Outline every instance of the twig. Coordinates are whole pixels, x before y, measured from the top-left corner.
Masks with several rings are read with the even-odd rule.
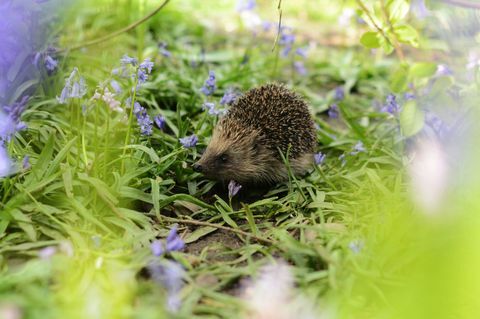
[[[89,41],[67,48],[59,50],[58,52],[62,52],[75,50],[86,47],[95,45],[109,40],[121,34],[129,31],[135,28],[152,17],[167,5],[170,0],[164,0],[164,2],[147,15],[133,23],[119,30],[115,31],[100,38]]]
[[[272,48],[272,52],[274,51],[277,45],[279,38],[281,30],[282,15],[281,2],[283,0],[279,0],[277,10],[278,8],[279,14],[279,18],[278,22],[277,35],[276,35],[274,43]]]
[[[179,219],[170,217],[163,217],[163,219],[169,221],[178,223],[182,224],[186,224],[199,226],[203,226],[212,227],[220,229],[238,234],[242,235],[246,237],[250,237],[256,240],[256,241],[265,243],[270,245],[274,245],[278,244],[276,242],[269,239],[264,238],[245,232],[241,230],[207,222],[192,220]]]
[[[381,0],[381,5],[382,11],[389,26],[392,31],[393,37],[393,44],[395,48],[396,53],[397,53],[400,60],[404,62],[405,56],[402,49],[397,37],[397,34],[396,34],[392,24],[388,13],[385,6],[385,1]]]
[[[467,8],[480,9],[480,3],[476,2],[472,2],[467,0],[443,0],[445,3],[453,5]]]

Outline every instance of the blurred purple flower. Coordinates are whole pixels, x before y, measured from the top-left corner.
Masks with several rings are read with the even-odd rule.
[[[344,89],[343,86],[337,86],[335,89],[334,95],[334,99],[337,101],[340,101],[344,99],[345,95]]]
[[[249,11],[253,10],[256,6],[256,1],[254,0],[239,0],[237,4],[237,11],[241,12],[244,11]]]
[[[9,106],[0,107],[0,141],[8,141],[15,132],[25,129],[26,127],[25,123],[20,121],[21,115],[26,108],[27,103],[29,99],[29,96],[24,96],[20,101],[16,102]]]
[[[64,88],[63,88],[59,98],[57,96],[57,101],[61,104],[66,104],[69,99],[76,98],[80,98],[85,95],[87,90],[84,78],[79,75],[78,68],[74,67],[74,68],[69,77],[66,79]]]
[[[12,164],[10,159],[8,155],[6,150],[2,144],[0,144],[0,178],[3,177],[7,176],[11,172]]]
[[[346,154],[344,153],[342,154],[337,158],[341,161],[341,165],[343,168],[346,164]]]
[[[47,246],[39,251],[38,254],[41,259],[49,259],[54,256],[57,252],[57,248],[53,246]]]
[[[164,130],[166,126],[166,121],[164,116],[160,115],[156,115],[154,118],[154,121],[156,125],[160,130]]]
[[[242,185],[241,185],[235,181],[231,179],[228,185],[229,194],[229,198],[231,198],[235,196],[240,190],[242,187]]]
[[[413,93],[408,92],[404,93],[404,99],[405,101],[412,100],[416,99],[416,95]]]
[[[165,253],[168,253],[174,251],[178,251],[182,250],[185,246],[184,242],[177,233],[178,225],[174,225],[170,231],[166,239],[165,245],[161,240],[156,240],[152,242],[150,247],[153,255],[155,256],[159,256]]]
[[[193,135],[185,137],[179,139],[180,143],[186,148],[191,148],[195,147],[198,141],[198,137],[194,134]]]
[[[30,168],[31,167],[30,162],[30,157],[27,155],[25,155],[22,161],[22,166],[24,170],[25,168],[25,170]]]
[[[120,94],[122,91],[122,89],[119,83],[115,80],[111,80],[110,82],[110,86],[112,87],[116,94]]]
[[[271,29],[274,24],[271,22],[267,21],[263,21],[262,24],[262,28],[264,32],[268,32],[270,29],[271,31]]]
[[[202,105],[202,109],[204,110],[208,110],[208,114],[216,116],[224,113],[224,110],[219,110],[215,108],[215,103],[211,102],[206,102]]]
[[[437,77],[445,76],[449,76],[453,75],[453,71],[447,66],[449,65],[443,64],[439,64],[437,67],[437,69],[435,75]]]
[[[144,70],[146,73],[150,74],[153,68],[154,64],[151,60],[150,58],[146,58],[140,65],[139,68]]]
[[[179,294],[183,286],[183,279],[185,275],[185,272],[181,265],[176,262],[169,260],[156,260],[148,265],[147,268],[151,276],[152,280],[164,287],[167,291],[167,308],[169,311],[176,312],[180,308],[181,302],[180,296]]]
[[[355,145],[353,151],[349,153],[352,155],[355,155],[361,152],[366,152],[366,149],[362,141],[358,141]]]
[[[204,85],[201,89],[201,91],[204,95],[208,96],[213,94],[216,88],[216,83],[215,72],[213,71],[209,71],[209,75],[206,81],[205,81]]]
[[[301,75],[306,75],[308,73],[303,61],[295,61],[294,63],[294,67],[297,73],[299,73]]]
[[[220,101],[220,104],[223,105],[229,105],[233,104],[238,97],[239,95],[238,91],[237,93],[233,88],[228,88],[225,92],[223,96]]]
[[[332,119],[336,119],[339,118],[340,112],[339,114],[339,109],[336,103],[333,103],[333,104],[329,106],[328,112],[328,116]]]
[[[127,66],[125,65],[129,65],[136,66],[138,64],[138,60],[136,58],[130,57],[129,56],[125,54],[121,59],[120,61],[122,65]]]
[[[170,58],[172,54],[171,53],[171,52],[167,50],[167,43],[163,42],[158,43],[159,53],[163,56],[167,58]]]
[[[348,245],[349,249],[355,254],[361,253],[360,252],[364,246],[364,242],[360,240],[352,240]]]
[[[316,165],[322,165],[324,162],[326,158],[326,154],[320,152],[315,154],[314,155],[314,160]]]
[[[430,12],[426,6],[425,1],[426,0],[411,0],[410,9],[411,12],[419,19],[424,19],[431,14],[430,13]]]
[[[308,47],[299,47],[301,48],[297,48],[295,51],[296,54],[304,58],[307,58],[307,55]]]
[[[386,98],[386,102],[383,106],[381,110],[381,112],[384,112],[389,113],[393,115],[397,114],[399,111],[399,106],[396,100],[396,96],[393,94],[388,94]]]

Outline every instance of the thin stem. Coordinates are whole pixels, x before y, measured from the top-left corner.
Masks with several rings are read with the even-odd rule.
[[[395,50],[400,60],[403,61],[405,60],[405,56],[402,49],[397,37],[397,35],[390,19],[389,14],[385,6],[385,1],[381,0],[381,5],[382,11],[387,22],[392,32],[393,38],[393,44],[395,48]]]
[[[125,172],[124,171],[124,166],[125,158],[124,158],[126,154],[127,148],[126,146],[129,144],[130,140],[130,133],[132,125],[133,119],[133,115],[134,105],[136,98],[137,89],[138,83],[138,70],[136,70],[135,81],[133,95],[131,101],[129,117],[128,122],[128,126],[122,154],[121,169],[121,173]]]
[[[283,0],[279,0],[277,9],[279,12],[279,18],[278,23],[277,34],[275,39],[274,44],[272,48],[272,52],[274,51],[277,45],[280,36],[281,24],[282,20],[282,16],[281,1]]]
[[[142,18],[131,24],[119,30],[113,32],[100,38],[85,42],[81,44],[75,45],[69,48],[59,50],[59,52],[70,51],[76,50],[82,48],[99,44],[107,41],[121,34],[129,31],[135,28],[152,17],[167,5],[170,0],[166,0],[151,12]]]
[[[236,229],[212,223],[193,220],[177,219],[178,218],[166,217],[164,215],[163,219],[172,222],[174,222],[183,224],[187,224],[199,226],[203,226],[212,227],[220,229],[238,234],[255,239],[256,241],[265,243],[270,245],[274,245],[278,244],[275,241],[257,236],[238,229]]]

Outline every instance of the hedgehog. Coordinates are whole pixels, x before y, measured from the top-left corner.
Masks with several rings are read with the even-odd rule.
[[[287,163],[294,175],[304,175],[312,165],[314,150],[317,142],[314,124],[306,103],[299,95],[288,89],[285,85],[273,83],[251,89],[235,101],[224,117],[220,119],[213,132],[211,140],[199,161],[192,166],[195,171],[203,173],[206,177],[225,182],[233,180],[243,185],[250,184],[258,185],[273,184],[288,180],[288,170]]]

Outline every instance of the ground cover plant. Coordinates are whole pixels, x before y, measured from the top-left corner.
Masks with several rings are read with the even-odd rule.
[[[308,1],[147,1],[113,0],[68,2],[23,0],[0,3],[1,12],[0,93],[0,318],[475,318],[479,311],[475,298],[479,292],[478,171],[478,74],[480,54],[477,49],[479,24],[478,5],[472,1]],[[287,182],[260,189],[232,182],[223,184],[209,180],[191,168],[207,145],[215,125],[235,99],[252,87],[271,82],[284,83],[306,99],[316,124],[318,144],[312,169],[305,177],[291,176]]]

